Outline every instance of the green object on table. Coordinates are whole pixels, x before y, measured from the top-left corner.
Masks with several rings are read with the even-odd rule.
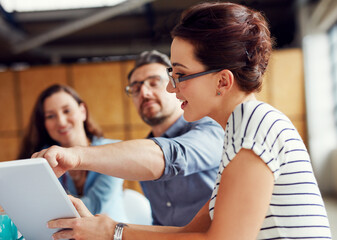
[[[18,238],[18,231],[16,226],[15,225],[8,216],[9,215],[4,214],[0,214],[0,240],[20,240],[24,238],[22,237]]]

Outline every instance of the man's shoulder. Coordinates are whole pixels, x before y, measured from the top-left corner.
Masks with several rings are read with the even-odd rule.
[[[214,124],[219,125],[216,121],[209,117],[203,117],[203,118],[194,122],[191,123],[208,124]]]
[[[181,131],[186,132],[194,130],[217,131],[216,132],[220,131],[222,134],[223,130],[223,129],[216,121],[209,117],[205,117],[196,121],[190,122],[189,122],[183,119],[184,122],[180,126]]]
[[[191,126],[191,128],[201,126],[205,126],[215,128],[219,128],[223,129],[222,128],[216,121],[209,117],[205,117],[196,121],[190,122],[186,122],[188,123],[186,124]]]

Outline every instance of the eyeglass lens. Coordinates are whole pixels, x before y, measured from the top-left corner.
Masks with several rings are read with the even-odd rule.
[[[155,89],[161,86],[162,84],[162,78],[159,76],[152,76],[142,81],[136,81],[130,84],[126,89],[128,94],[132,95],[136,95],[139,94],[140,91],[143,84],[148,88],[153,89]]]
[[[224,68],[210,70],[196,73],[195,74],[191,74],[183,77],[178,77],[177,79],[173,78],[173,69],[171,68],[167,68],[167,73],[171,82],[173,87],[176,88],[176,86],[177,82],[181,82],[185,81],[198,77],[208,74],[221,71]]]

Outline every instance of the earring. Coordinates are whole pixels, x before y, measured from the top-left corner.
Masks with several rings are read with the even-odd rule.
[[[221,94],[221,92],[218,91],[217,94],[219,97]]]

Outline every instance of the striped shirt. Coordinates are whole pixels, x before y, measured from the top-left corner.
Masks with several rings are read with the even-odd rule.
[[[273,173],[274,177],[274,186],[270,204],[262,226],[258,235],[257,239],[331,239],[329,224],[324,204],[315,179],[307,150],[299,134],[289,119],[279,111],[265,103],[257,101],[248,101],[237,106],[229,118],[226,126],[222,160],[219,169],[218,175],[209,206],[209,211],[211,219],[213,219],[214,207],[222,173],[225,168],[241,149],[250,149],[264,161]]]

